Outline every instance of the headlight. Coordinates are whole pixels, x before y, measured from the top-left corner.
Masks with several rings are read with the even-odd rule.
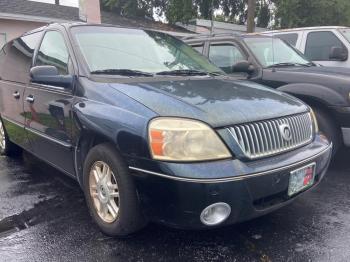
[[[149,140],[151,152],[154,159],[174,161],[198,161],[218,159],[222,159],[231,157],[230,153],[226,147],[216,134],[210,127],[203,123],[198,121],[188,119],[160,117],[151,121],[149,125]]]
[[[315,114],[313,110],[310,108],[310,111],[313,122],[314,129],[314,133],[318,133],[319,131],[319,129],[317,119]]]

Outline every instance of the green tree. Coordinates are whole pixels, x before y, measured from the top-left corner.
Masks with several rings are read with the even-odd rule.
[[[195,0],[194,3],[195,7],[199,12],[198,17],[205,19],[212,19],[212,15],[213,11],[220,8],[220,0]]]
[[[257,27],[260,27],[267,28],[270,22],[271,18],[271,2],[268,0],[261,0],[257,2],[257,8],[256,12],[257,20]]]
[[[350,25],[350,0],[274,0],[276,11],[275,27],[280,28],[286,28],[310,26],[337,25]]]
[[[171,24],[178,22],[188,23],[191,19],[197,17],[197,12],[196,7],[192,1],[193,0],[168,0],[166,4],[166,7],[164,12],[167,19]]]
[[[220,3],[220,7],[224,14],[228,19],[230,21],[240,24],[245,24],[247,20],[247,7],[248,1],[246,0],[221,0]]]
[[[188,23],[192,19],[196,18],[211,19],[214,10],[220,10],[222,14],[218,14],[214,19],[217,20],[241,24],[246,24],[247,20],[247,0],[101,0],[101,4],[103,8],[112,10],[122,15],[129,16],[144,16],[153,17],[153,12],[156,10],[159,15],[164,14],[170,24],[178,22]],[[257,0],[257,10],[256,10],[258,26],[266,26],[270,20],[270,0]]]
[[[107,9],[109,9],[122,15],[129,16],[147,16],[152,17],[153,15],[153,7],[159,7],[162,5],[162,1],[158,0],[100,0],[101,2],[102,8]]]

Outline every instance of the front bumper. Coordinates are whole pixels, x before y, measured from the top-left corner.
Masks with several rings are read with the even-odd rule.
[[[224,202],[230,205],[231,213],[227,220],[220,225],[227,225],[251,219],[263,215],[279,208],[293,201],[296,197],[288,197],[289,173],[294,170],[312,163],[316,163],[316,174],[314,187],[321,181],[328,167],[331,155],[332,146],[318,136],[313,143],[305,147],[277,156],[265,159],[248,162],[243,162],[239,160],[230,160],[187,164],[165,163],[154,163],[142,168],[130,166],[137,188],[142,208],[146,217],[153,221],[161,222],[174,227],[189,228],[204,228],[208,227],[201,223],[200,214],[205,207],[218,202]]]

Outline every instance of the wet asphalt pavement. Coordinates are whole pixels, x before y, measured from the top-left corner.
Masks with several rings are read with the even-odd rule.
[[[343,151],[338,156],[323,181],[318,188],[302,196],[292,204],[266,216],[234,226],[207,231],[186,231],[173,229],[158,225],[151,224],[135,235],[124,239],[109,238],[102,234],[90,219],[82,193],[77,183],[49,166],[29,157],[11,159],[4,157],[0,157],[0,261],[345,261],[350,261],[350,151]]]

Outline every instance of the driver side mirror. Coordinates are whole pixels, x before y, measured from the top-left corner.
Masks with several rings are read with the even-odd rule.
[[[235,73],[235,72],[246,73],[250,74],[251,73],[254,71],[254,67],[251,63],[246,60],[243,60],[239,61],[235,64],[232,67],[232,72]]]
[[[337,61],[346,61],[348,58],[348,52],[346,48],[335,46],[334,45],[331,49],[329,57],[329,59]]]
[[[73,76],[69,75],[60,75],[58,69],[54,66],[45,65],[41,66],[36,66],[31,68],[30,73],[31,81],[34,83],[49,85],[57,86],[67,88],[72,88],[73,80]]]

